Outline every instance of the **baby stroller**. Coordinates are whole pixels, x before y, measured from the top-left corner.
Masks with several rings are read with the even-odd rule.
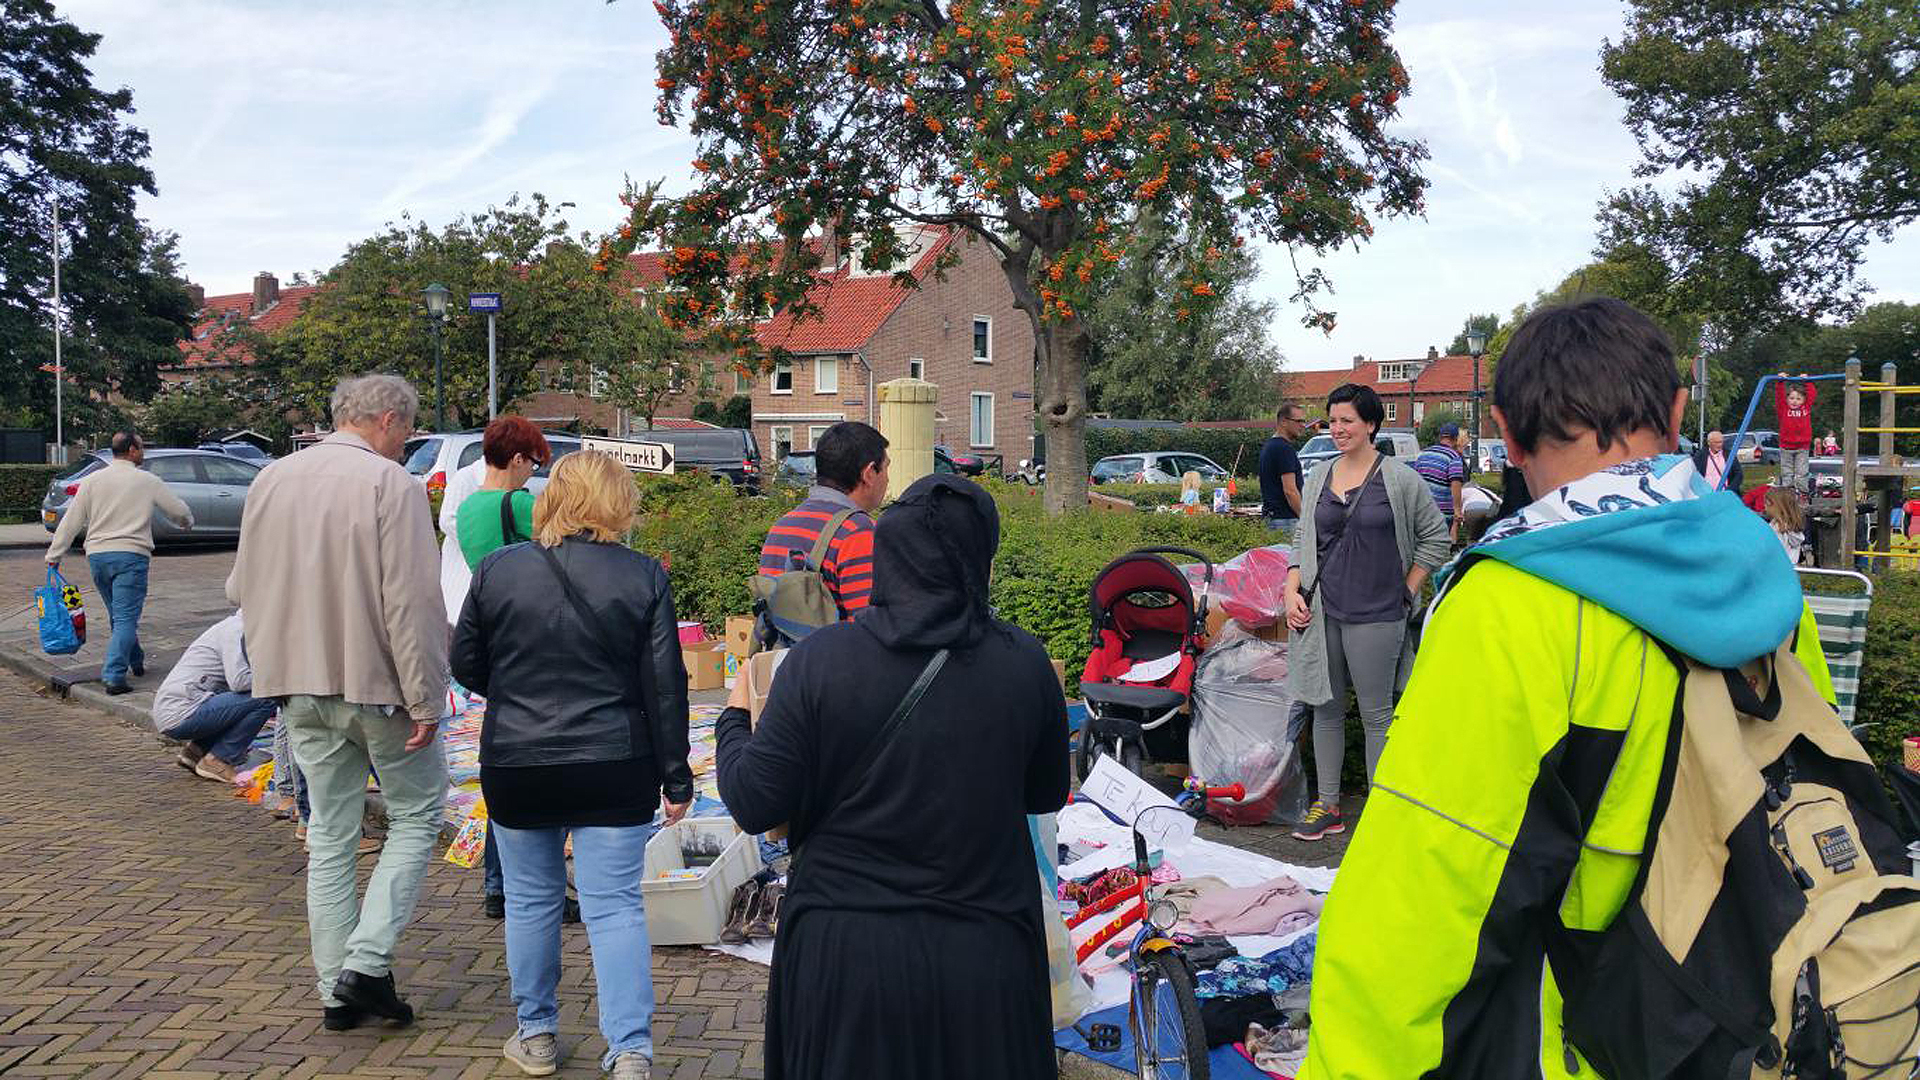
[[[1093,650],[1084,669],[1081,691],[1087,710],[1076,751],[1076,774],[1084,781],[1099,755],[1112,755],[1122,767],[1138,774],[1145,761],[1184,762],[1191,718],[1181,715],[1188,707],[1196,662],[1204,639],[1207,597],[1214,571],[1207,557],[1187,549],[1161,547],[1137,550],[1116,558],[1095,577],[1090,590]],[[1178,555],[1204,565],[1204,588],[1197,601],[1187,577],[1162,555]]]

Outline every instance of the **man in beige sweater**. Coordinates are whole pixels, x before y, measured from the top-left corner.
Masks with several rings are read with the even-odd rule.
[[[58,527],[46,555],[47,564],[56,566],[78,537],[83,535],[90,571],[97,591],[109,614],[111,630],[101,676],[106,692],[115,695],[131,692],[127,677],[145,674],[144,653],[138,641],[138,628],[147,592],[150,557],[153,549],[152,516],[157,510],[184,527],[192,524],[191,509],[157,477],[139,467],[144,459],[144,445],[132,430],[114,434],[111,444],[113,457],[106,467],[83,479]]]
[[[408,924],[441,824],[448,781],[437,724],[448,708],[448,631],[439,585],[439,561],[426,493],[395,460],[414,425],[419,400],[411,385],[396,376],[370,375],[343,381],[332,396],[333,435],[264,469],[252,486],[243,516],[238,555],[227,585],[228,598],[245,610],[244,638],[256,697],[284,698],[281,716],[307,784],[311,809],[307,890],[311,945],[326,1028],[343,1031],[373,1016],[405,1026],[413,1011],[397,994],[390,966],[398,933]],[[356,903],[356,859],[370,766],[377,776],[391,824],[363,904]]]

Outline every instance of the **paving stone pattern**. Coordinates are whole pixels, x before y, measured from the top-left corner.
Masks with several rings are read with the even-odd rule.
[[[304,855],[286,824],[167,763],[150,738],[83,707],[47,697],[24,678],[0,672],[0,1074],[11,1077],[474,1077],[519,1075],[498,1053],[513,1027],[501,927],[480,913],[480,875],[436,860],[425,882],[415,924],[402,938],[395,972],[421,1017],[415,1028],[331,1033],[320,1028],[305,932]],[[666,1079],[760,1077],[765,971],[757,966],[694,948],[655,950],[657,1076]],[[561,1004],[562,1041],[573,1053],[561,1076],[598,1076],[599,1039],[585,930],[565,930]]]

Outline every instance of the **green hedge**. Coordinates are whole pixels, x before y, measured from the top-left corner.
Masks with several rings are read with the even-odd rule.
[[[1920,733],[1920,573],[1895,571],[1879,574],[1869,616],[1867,640],[1856,707],[1856,723],[1873,725],[1861,732],[1861,741],[1879,764],[1899,764],[1903,737]]]
[[[1142,508],[1177,505],[1180,501],[1181,487],[1177,484],[1150,484],[1108,483],[1092,488],[1100,494],[1125,499]],[[1241,478],[1236,481],[1236,492],[1232,501],[1237,505],[1258,505],[1262,496],[1258,478]],[[1202,484],[1202,506],[1210,506],[1212,485]]]
[[[1158,451],[1190,452],[1206,456],[1224,468],[1243,477],[1257,477],[1259,453],[1266,439],[1273,434],[1273,426],[1226,429],[1177,428],[1133,430],[1090,428],[1086,431],[1086,450],[1089,464],[1113,455]]]
[[[50,482],[66,467],[40,464],[0,464],[0,514],[15,516],[31,513],[36,515]]]
[[[1002,539],[991,596],[1000,616],[1030,631],[1046,645],[1051,655],[1068,663],[1070,680],[1077,680],[1089,649],[1088,590],[1096,573],[1119,554],[1140,547],[1168,545],[1193,548],[1217,560],[1268,542],[1268,534],[1259,522],[1217,516],[1083,511],[1048,519],[1037,490],[1006,482],[986,481],[1002,513]],[[770,526],[798,501],[798,491],[750,498],[701,478],[677,476],[639,479],[642,511],[634,546],[666,561],[680,617],[718,628],[726,617],[748,611],[747,579],[756,572],[761,544]]]

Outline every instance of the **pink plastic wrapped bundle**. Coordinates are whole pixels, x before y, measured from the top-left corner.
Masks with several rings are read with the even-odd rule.
[[[1209,608],[1221,611],[1246,627],[1259,628],[1277,623],[1284,616],[1284,585],[1290,566],[1290,546],[1273,545],[1249,550],[1216,567]],[[1197,564],[1181,567],[1197,593],[1204,587],[1204,572]]]

